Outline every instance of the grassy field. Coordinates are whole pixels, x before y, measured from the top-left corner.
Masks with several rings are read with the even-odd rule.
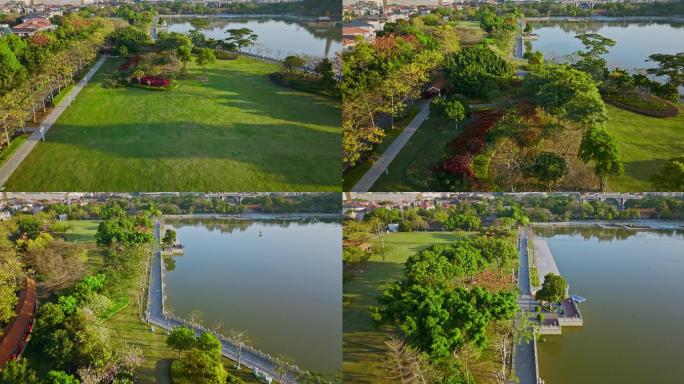
[[[79,243],[86,242],[95,242],[95,235],[97,231],[100,221],[96,220],[69,220],[67,223],[70,228],[64,235],[65,240],[71,242],[75,242]]]
[[[451,232],[412,232],[410,233],[394,233],[385,237],[385,248],[383,253],[380,241],[373,245],[377,251],[363,267],[363,271],[356,274],[353,279],[344,285],[343,330],[343,363],[344,381],[352,383],[385,383],[382,372],[382,362],[385,352],[384,342],[392,333],[391,327],[376,328],[368,315],[368,307],[377,304],[376,298],[382,294],[385,285],[400,278],[403,272],[403,264],[409,256],[433,244],[450,243],[462,236]]]
[[[417,130],[388,167],[389,173],[383,173],[373,186],[371,191],[393,191],[398,192],[427,190],[425,186],[414,185],[407,176],[410,169],[415,173],[429,175],[431,167],[446,153],[446,145],[459,134],[464,123],[446,125],[439,119],[427,119]]]
[[[266,76],[276,70],[277,66],[245,58],[219,62],[208,67],[208,81],[200,80],[201,69],[193,65],[189,65],[189,74],[177,90],[166,92],[134,88],[104,89],[102,84],[122,61],[110,58],[94,78],[46,135],[46,142],[40,142],[7,182],[6,190],[33,191],[57,190],[62,191],[194,191],[203,190],[246,191],[340,191],[340,175],[341,115],[338,101],[291,90],[274,85]]]
[[[680,112],[678,116],[673,118],[658,118],[645,116],[607,105],[609,117],[607,128],[617,139],[620,148],[622,160],[624,162],[625,174],[621,176],[609,178],[607,187],[608,191],[630,192],[635,191],[652,191],[653,187],[649,179],[653,174],[657,173],[664,162],[668,159],[684,155],[684,108],[680,107]]]

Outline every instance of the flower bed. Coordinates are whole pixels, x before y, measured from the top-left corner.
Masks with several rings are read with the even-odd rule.
[[[493,128],[496,123],[502,115],[501,111],[495,110],[473,112],[473,121],[464,128],[463,132],[452,141],[449,146],[453,154],[439,165],[436,169],[467,180],[472,183],[476,183],[475,173],[473,170],[473,159],[484,150],[485,140],[488,131]]]
[[[664,118],[669,117],[676,117],[679,111],[676,106],[668,101],[649,95],[639,95],[633,92],[627,92],[623,93],[610,93],[604,95],[604,99],[607,103],[626,110],[648,116]]]
[[[146,77],[142,77],[139,83],[143,85],[145,85],[153,87],[167,87],[171,84],[169,79],[160,78],[152,76],[144,76]]]

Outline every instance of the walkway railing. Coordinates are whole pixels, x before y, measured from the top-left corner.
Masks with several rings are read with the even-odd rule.
[[[237,344],[231,338],[213,330],[208,329],[199,323],[187,320],[166,310],[165,302],[166,300],[166,295],[164,291],[165,283],[165,267],[161,253],[161,249],[156,249],[153,262],[159,262],[159,298],[160,302],[156,302],[160,307],[163,324],[153,318],[150,308],[155,302],[153,284],[155,278],[151,275],[156,272],[151,268],[150,271],[150,284],[148,290],[148,308],[146,312],[146,318],[147,322],[155,324],[169,331],[171,329],[177,326],[185,326],[193,330],[197,333],[209,332],[219,338],[224,348],[223,355],[235,361],[237,357]],[[268,373],[273,379],[277,379],[273,373],[274,367],[281,365],[283,363],[276,357],[258,350],[248,345],[243,345],[240,349],[244,355],[241,363],[251,368],[258,368],[260,371]],[[303,372],[297,365],[289,365],[289,372],[281,382],[284,384],[297,384],[293,374]],[[271,364],[271,367],[257,365],[248,358],[249,354]],[[161,234],[161,223],[155,223],[155,238],[159,241]],[[226,347],[235,351],[232,354],[225,351]]]

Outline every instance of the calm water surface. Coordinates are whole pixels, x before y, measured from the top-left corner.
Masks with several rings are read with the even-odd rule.
[[[583,49],[581,42],[573,36],[585,33],[596,33],[615,40],[616,44],[605,57],[610,68],[619,67],[631,70],[655,67],[654,63],[645,61],[650,54],[661,53],[673,54],[684,51],[684,23],[658,22],[599,22],[593,21],[589,22],[577,21],[570,22],[556,21],[531,22],[539,38],[532,42],[533,49],[543,52],[546,58],[558,58]]]
[[[243,28],[250,28],[259,36],[255,45],[246,49],[246,51],[276,58],[283,58],[289,55],[304,55],[314,57],[331,57],[342,50],[342,41],[341,28],[333,23],[323,23],[295,21],[267,18],[246,19],[217,17],[208,19],[210,25],[204,32],[206,36],[215,39],[226,39],[229,35],[224,31],[228,29]],[[180,18],[168,18],[169,31],[173,32],[186,33],[191,30],[190,19]]]
[[[625,231],[589,229],[566,229],[538,231],[539,236],[546,236],[560,271],[569,282],[571,292],[586,297],[587,301],[580,306],[584,319],[583,328],[564,328],[561,336],[544,336],[539,345],[540,375],[549,384],[600,383],[604,384],[653,383],[671,384],[684,383],[684,366],[681,362],[684,340],[682,329],[684,320],[684,233],[671,231]]]
[[[294,358],[301,367],[318,372],[333,372],[341,367],[341,227],[338,221],[234,221],[199,220],[167,221],[177,232],[178,239],[185,247],[185,255],[174,257],[175,267],[166,274],[167,306],[176,314],[186,316],[194,310],[202,312],[204,325],[211,327],[219,321],[225,329],[245,330],[252,338],[254,347],[272,355],[285,354]]]

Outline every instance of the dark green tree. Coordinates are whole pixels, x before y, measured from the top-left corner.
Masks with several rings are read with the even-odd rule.
[[[620,159],[620,153],[616,139],[605,128],[598,126],[594,126],[585,132],[580,143],[579,156],[583,162],[594,162],[594,172],[599,178],[601,192],[605,189],[607,178],[609,176],[617,176],[624,173],[623,165]]]
[[[567,283],[563,277],[549,272],[544,278],[541,289],[535,293],[535,299],[555,303],[559,302],[566,297]]]

